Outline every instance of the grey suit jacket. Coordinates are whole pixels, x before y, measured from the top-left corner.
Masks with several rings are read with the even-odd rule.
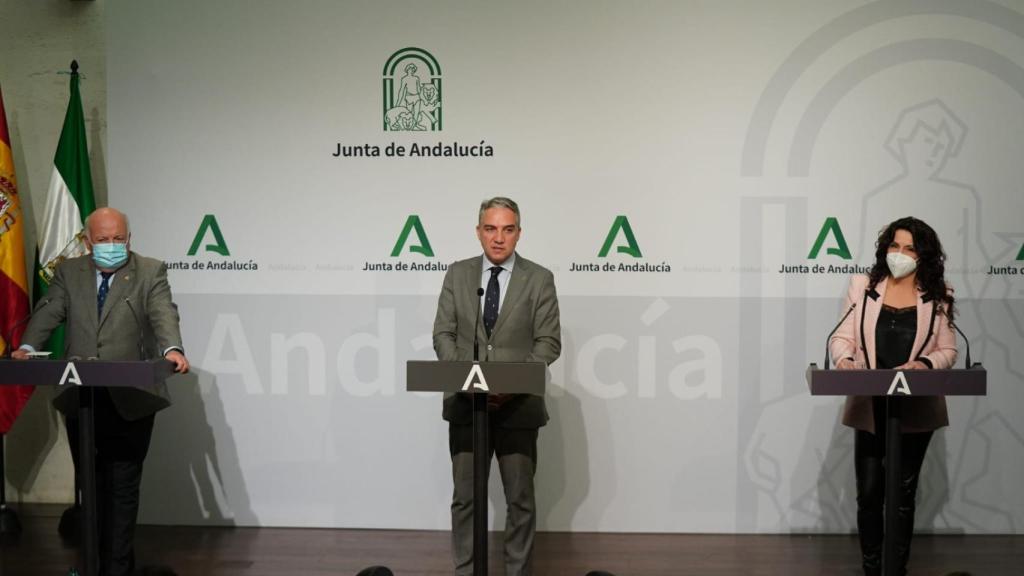
[[[550,271],[516,254],[515,262],[497,321],[489,338],[477,318],[479,303],[478,290],[481,286],[482,255],[453,263],[447,270],[440,295],[433,331],[433,343],[438,359],[448,361],[472,361],[473,355],[474,327],[480,340],[480,361],[554,362],[559,356],[561,348],[559,310],[553,275]],[[490,416],[496,426],[511,428],[539,428],[549,420],[543,396],[517,395]],[[443,418],[455,424],[471,424],[473,407],[467,394],[454,394],[444,397]]]
[[[173,302],[165,263],[131,252],[127,263],[115,273],[101,316],[97,312],[97,270],[89,255],[66,260],[57,267],[46,297],[40,300],[22,338],[22,343],[42,350],[53,330],[66,321],[65,357],[72,358],[110,360],[140,360],[159,357],[169,347],[182,347],[178,312]],[[153,386],[139,387],[110,387],[110,396],[119,413],[127,420],[137,420],[169,406],[170,401],[165,384],[161,383]],[[63,392],[53,404],[65,414],[72,414],[78,405],[77,388],[71,387]]]

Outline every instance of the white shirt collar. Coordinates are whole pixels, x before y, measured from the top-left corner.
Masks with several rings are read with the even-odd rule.
[[[517,253],[513,252],[508,259],[507,259],[499,266],[508,272],[511,273],[514,267]],[[485,253],[483,256],[483,271],[489,271],[492,267],[500,265],[492,263]]]

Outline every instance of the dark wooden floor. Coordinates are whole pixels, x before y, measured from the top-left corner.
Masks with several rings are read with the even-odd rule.
[[[412,531],[163,527],[141,526],[137,538],[140,563],[170,566],[181,576],[353,576],[359,569],[376,564],[388,565],[397,576],[427,576],[451,574],[448,532]],[[854,536],[539,533],[536,540],[535,565],[537,576],[584,576],[589,570],[607,570],[619,576],[693,576],[858,575],[858,548]],[[959,569],[976,576],[1024,576],[1024,536],[917,536],[914,542],[911,572],[914,576],[941,576]],[[34,507],[22,511],[23,535],[15,542],[5,542],[0,550],[0,576],[65,575],[76,562],[76,550],[65,548],[55,534],[60,507]],[[494,535],[491,548],[492,574],[500,575],[498,536]]]

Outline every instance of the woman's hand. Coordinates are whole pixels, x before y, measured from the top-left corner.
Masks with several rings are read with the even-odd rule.
[[[909,362],[895,368],[897,370],[925,370],[930,368],[926,364],[920,361],[916,360]]]
[[[856,369],[857,367],[856,363],[852,359],[848,358],[841,358],[836,364],[836,368],[841,370]]]

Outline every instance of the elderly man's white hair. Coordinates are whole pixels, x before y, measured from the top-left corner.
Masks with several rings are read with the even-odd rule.
[[[86,232],[90,234],[90,226],[95,216],[106,214],[114,214],[119,216],[124,220],[127,232],[130,236],[131,232],[130,222],[128,216],[122,212],[114,208],[108,207],[103,207],[95,210],[87,216],[84,225]]]

